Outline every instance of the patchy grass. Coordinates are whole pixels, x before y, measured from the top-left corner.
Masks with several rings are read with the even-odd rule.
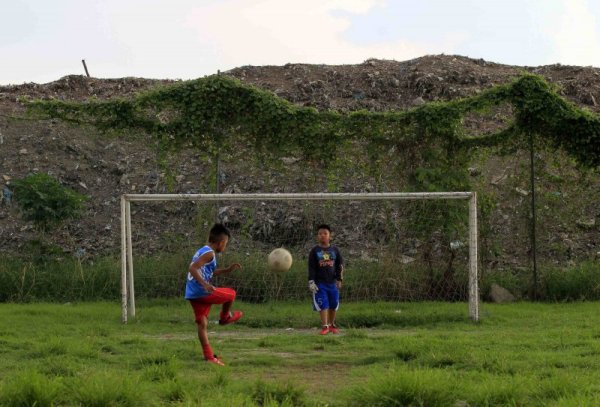
[[[240,324],[224,327],[210,324],[212,346],[228,365],[224,368],[205,364],[201,359],[191,308],[183,299],[138,302],[138,317],[127,325],[121,325],[119,304],[113,303],[47,304],[4,304],[0,306],[0,400],[2,406],[102,405],[137,406],[306,406],[329,405],[382,406],[397,405],[452,406],[461,402],[474,406],[564,406],[597,405],[600,399],[600,318],[598,303],[534,304],[484,305],[481,324],[473,324],[467,318],[466,305],[461,303],[345,303],[339,313],[342,335],[317,336],[318,318],[308,303],[236,304],[247,312]],[[210,319],[216,320],[217,314],[214,309]]]

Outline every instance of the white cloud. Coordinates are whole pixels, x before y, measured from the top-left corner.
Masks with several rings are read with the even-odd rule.
[[[596,17],[592,13],[589,7],[588,0],[563,0],[563,5],[564,9],[557,28],[551,34],[556,46],[554,56],[555,62],[559,62],[563,64],[578,65],[589,65],[600,66],[600,33],[598,29]]]
[[[414,43],[407,41],[364,45],[354,44],[344,38],[344,34],[351,26],[351,15],[364,14],[376,7],[385,6],[385,0],[306,0],[300,1],[262,0],[247,1],[243,2],[229,0],[216,3],[195,9],[188,18],[187,25],[195,30],[198,36],[198,40],[217,49],[222,64],[221,69],[227,69],[243,65],[279,65],[287,63],[313,63],[342,64],[359,63],[370,57],[403,60],[433,53],[451,53],[457,44],[464,40],[464,36],[460,35],[450,36],[442,42],[434,44]]]

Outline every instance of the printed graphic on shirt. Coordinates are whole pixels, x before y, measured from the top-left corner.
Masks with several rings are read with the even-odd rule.
[[[330,252],[326,250],[319,250],[321,251],[317,251],[317,254],[319,267],[334,267],[336,258],[336,255],[334,251]]]

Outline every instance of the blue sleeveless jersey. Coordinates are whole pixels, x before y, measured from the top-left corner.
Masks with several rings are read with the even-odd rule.
[[[197,299],[209,295],[209,294],[193,277],[189,271],[188,273],[185,294],[185,299]],[[214,272],[217,266],[216,255],[213,255],[212,261],[206,264],[199,269],[200,274],[207,283],[210,283]],[[201,256],[206,253],[214,251],[208,246],[204,246],[195,253],[192,259],[192,263],[196,261]]]

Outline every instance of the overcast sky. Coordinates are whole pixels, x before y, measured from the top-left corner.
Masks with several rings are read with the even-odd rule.
[[[429,54],[457,54],[511,65],[534,66],[556,63],[600,67],[600,0],[0,0],[0,84],[45,83],[70,74],[85,74],[81,60],[85,59],[92,77],[108,78],[131,76],[151,78],[191,79],[245,65],[281,65],[292,63],[355,64],[370,58],[390,59],[401,61]]]

